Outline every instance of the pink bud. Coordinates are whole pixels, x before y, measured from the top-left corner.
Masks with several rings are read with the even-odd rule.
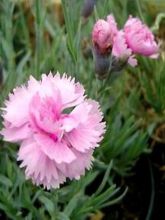
[[[105,53],[111,48],[114,41],[114,39],[117,33],[117,26],[113,16],[111,15],[110,14],[107,18],[107,21],[103,20],[104,19],[99,19],[95,24],[93,28],[92,35],[92,40],[94,44],[95,45],[97,46],[101,53]]]

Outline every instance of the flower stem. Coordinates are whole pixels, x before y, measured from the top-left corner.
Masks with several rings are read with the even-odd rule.
[[[141,7],[140,0],[136,0],[136,2],[138,10],[139,15],[142,21],[144,22],[145,20],[143,16],[142,10]]]
[[[151,186],[151,194],[149,206],[146,218],[145,220],[150,220],[151,218],[154,204],[155,192],[154,184],[154,180],[152,166],[150,160],[148,160],[150,174]]]

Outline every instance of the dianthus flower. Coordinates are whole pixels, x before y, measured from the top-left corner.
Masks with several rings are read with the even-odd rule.
[[[99,142],[102,140],[105,129],[105,123],[101,121],[103,117],[99,105],[96,101],[86,98],[83,86],[70,77],[65,74],[61,77],[58,73],[54,76],[50,73],[47,77],[44,73],[40,82],[31,76],[27,84],[13,90],[5,104],[2,115],[4,127],[0,133],[4,136],[4,140],[11,142],[19,143],[20,147],[18,153],[18,160],[22,162],[20,166],[25,168],[25,174],[27,179],[31,179],[34,184],[38,185],[42,184],[46,189],[54,188],[58,188],[60,184],[66,181],[66,178],[75,179],[79,179],[81,175],[84,175],[86,169],[90,169],[92,164],[93,158],[92,156],[94,148],[99,146]]]
[[[129,48],[136,54],[138,54],[151,57],[152,58],[157,58],[159,48],[154,38],[154,36],[148,27],[140,21],[141,20],[137,18],[133,18],[131,15],[125,24],[124,29],[126,42]]]

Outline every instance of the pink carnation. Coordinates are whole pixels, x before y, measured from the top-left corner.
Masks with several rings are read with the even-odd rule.
[[[154,39],[154,36],[148,27],[144,24],[137,18],[133,18],[130,16],[126,23],[124,27],[125,36],[126,38],[126,42],[131,50],[135,53],[140,54],[145,56],[149,56],[152,58],[156,58],[158,54],[158,46]]]
[[[127,61],[130,65],[134,67],[135,66],[137,65],[137,61],[132,54],[132,50],[130,49],[126,43],[125,34],[123,31],[118,31],[118,32],[115,38],[112,50],[112,55],[116,57],[119,60],[123,61]]]
[[[64,74],[61,78],[58,73],[54,76],[50,73],[48,76],[44,74],[42,76],[42,80],[38,81],[31,76],[26,87],[25,85],[17,88],[9,95],[9,99],[5,103],[5,107],[3,108],[4,128],[1,133],[6,141],[15,142],[20,144],[20,148],[18,154],[18,160],[22,161],[20,166],[25,168],[25,174],[27,179],[31,179],[37,185],[43,184],[47,189],[59,187],[60,184],[66,181],[66,178],[75,179],[79,179],[81,175],[84,175],[86,169],[90,169],[93,158],[92,156],[94,148],[99,146],[98,143],[102,140],[105,129],[105,123],[101,121],[103,117],[100,108],[99,104],[95,101],[86,98],[84,94],[84,89],[81,84],[77,83],[72,79]]]
[[[110,14],[107,18],[107,21],[103,20],[104,19],[99,19],[95,24],[93,28],[92,35],[92,40],[95,46],[96,45],[98,47],[101,53],[105,53],[107,49],[108,49],[112,46],[113,42],[118,30],[117,29],[117,25],[115,21],[113,16],[111,15]]]

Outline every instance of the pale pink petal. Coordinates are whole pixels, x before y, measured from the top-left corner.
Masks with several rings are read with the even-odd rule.
[[[61,120],[61,125],[62,123],[61,129],[65,131],[65,132],[69,132],[78,126],[79,122],[75,120],[75,117],[74,119],[71,115],[67,117],[65,117],[62,119]]]
[[[53,80],[54,87],[58,89],[60,92],[62,102],[63,106],[63,109],[67,107],[71,107],[76,105],[80,103],[84,100],[84,90],[83,86],[78,83],[75,83],[75,79],[70,77],[67,77],[67,76],[65,73],[61,78],[59,74],[56,74],[54,77],[54,82]]]
[[[69,149],[65,143],[60,142],[56,142],[54,141],[50,138],[45,135],[40,134],[36,134],[35,137],[35,139],[38,144],[43,152],[52,160],[56,161],[58,163],[63,163],[61,162],[69,163],[73,161],[76,158],[73,152]]]
[[[0,133],[0,134],[4,136],[4,139],[5,141],[16,142],[23,140],[31,136],[32,132],[31,129],[28,124],[25,124],[18,128],[17,127],[13,128],[7,127],[1,130]]]
[[[137,60],[134,56],[130,56],[128,59],[128,63],[133,67],[137,66]]]
[[[116,38],[115,38],[113,46],[112,53],[115,57],[122,59],[127,59],[131,54],[131,49],[129,48],[128,47],[126,43],[125,36],[123,31],[119,31],[117,34]]]
[[[59,184],[64,182],[65,180],[64,176],[58,170],[54,161],[50,160],[40,149],[40,147],[32,140],[28,140],[30,141],[24,141],[22,144],[18,153],[18,160],[22,160],[21,167],[25,167],[26,169],[25,171],[27,179],[32,178],[32,179],[37,185],[42,184],[48,189],[53,187],[55,188],[59,187]]]
[[[54,96],[52,98],[48,97],[41,98],[38,93],[34,95],[31,102],[29,106],[29,119],[31,123],[34,130],[38,130],[40,127],[40,131],[46,131],[44,132],[54,133],[57,129],[58,126],[59,128],[59,122],[58,120],[60,116],[61,112],[61,101],[58,91],[56,93],[56,99]],[[57,99],[58,96],[59,99]],[[38,106],[38,108],[35,107]]]
[[[85,151],[90,149],[93,148],[97,147],[97,142],[99,142],[101,138],[97,137],[99,136],[97,135],[101,133],[94,130],[91,131],[91,130],[81,125],[77,128],[71,131],[71,132],[66,135],[67,139],[71,145],[72,147],[81,152],[85,152]]]
[[[152,59],[158,59],[160,54],[158,53],[148,56]]]
[[[14,89],[13,88],[13,92],[9,94],[9,96],[8,100],[6,100],[5,104],[3,116],[5,120],[12,123],[14,127],[15,126],[18,127],[24,125],[29,119],[29,104],[34,94],[40,89],[39,84],[34,78],[35,77],[30,76],[27,87],[25,86],[18,87]]]
[[[86,101],[84,101],[84,102],[76,106],[71,112],[68,117],[64,117],[61,122],[62,122],[62,129],[63,129],[68,132],[69,132],[73,129],[77,127],[78,127],[79,124],[87,122],[89,119],[89,112],[91,111],[92,107],[92,105]]]
[[[65,163],[59,164],[58,165],[58,169],[67,177],[71,179],[79,179],[81,175],[84,175],[85,173],[85,169],[89,170],[90,169],[91,169],[92,164],[93,160],[94,160],[92,155],[93,153],[93,151],[91,150],[85,153],[81,153],[81,152],[74,151],[74,155],[75,154],[77,159],[70,163],[68,167]]]
[[[28,120],[28,115],[29,101],[29,97],[28,92],[25,87],[21,87],[13,90],[13,93],[10,93],[9,98],[5,103],[5,108],[3,108],[4,112],[3,115],[4,119],[10,122],[14,125],[17,126],[21,126],[27,122]],[[26,103],[25,101],[26,99]]]

